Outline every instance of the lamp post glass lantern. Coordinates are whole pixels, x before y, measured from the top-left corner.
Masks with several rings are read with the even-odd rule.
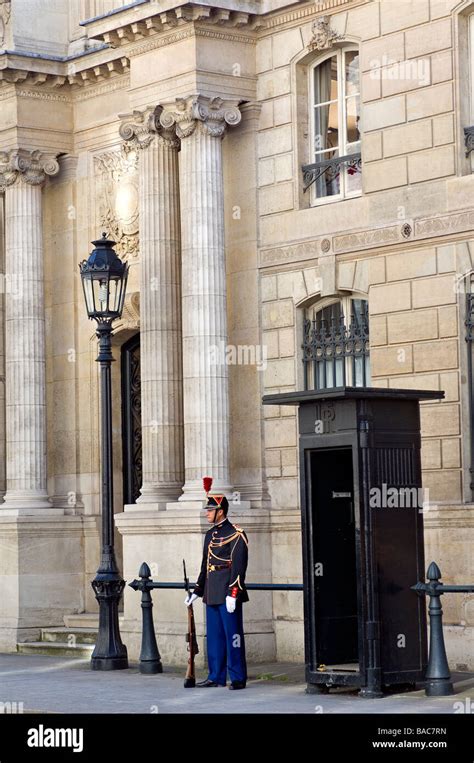
[[[79,264],[88,318],[97,322],[96,334],[99,340],[99,353],[96,360],[100,363],[101,411],[101,507],[102,519],[101,558],[95,579],[91,582],[99,607],[99,631],[94,651],[91,657],[91,668],[97,670],[123,669],[128,667],[127,647],[122,644],[119,628],[118,607],[125,584],[119,572],[116,560],[114,546],[113,495],[111,373],[112,353],[111,338],[113,321],[121,316],[124,303],[129,266],[120,260],[113,248],[115,243],[103,233],[102,238],[92,242],[95,247],[88,259]]]
[[[107,239],[106,233],[103,233],[102,238],[92,242],[95,247],[88,259],[79,264],[80,269],[87,312],[90,319],[94,319],[99,323],[105,322],[110,323],[121,316],[124,302],[128,272],[128,265],[120,260],[113,248],[115,242]]]

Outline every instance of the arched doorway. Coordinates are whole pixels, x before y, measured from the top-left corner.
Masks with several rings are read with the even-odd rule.
[[[122,444],[123,466],[123,501],[124,505],[135,503],[139,495],[142,484],[142,439],[141,416],[141,384],[140,361],[140,336],[138,332],[122,345],[121,352],[121,375],[122,383],[121,387],[122,405]]]

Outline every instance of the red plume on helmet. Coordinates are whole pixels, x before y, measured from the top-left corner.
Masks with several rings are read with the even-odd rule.
[[[205,490],[206,494],[210,491],[212,485],[213,479],[212,477],[203,477],[203,482],[204,492]]]

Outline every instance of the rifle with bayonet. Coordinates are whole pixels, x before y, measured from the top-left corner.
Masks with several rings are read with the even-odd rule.
[[[192,604],[188,606],[188,631],[186,635],[186,641],[188,645],[188,650],[189,654],[187,671],[184,683],[184,688],[195,688],[195,657],[199,652],[196,635],[193,607]],[[185,587],[188,597],[192,596],[189,587],[189,580],[186,573],[186,566],[185,561],[183,558],[184,581]]]

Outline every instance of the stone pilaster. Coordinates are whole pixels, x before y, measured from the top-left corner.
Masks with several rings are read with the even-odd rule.
[[[141,392],[143,471],[143,483],[137,503],[165,507],[167,502],[176,500],[180,494],[184,479],[183,412],[182,392],[181,281],[178,154],[179,142],[174,134],[164,129],[158,121],[160,108],[135,113],[121,125],[120,133],[130,146],[139,149],[140,259]]]
[[[5,304],[6,346],[5,376],[6,380],[6,474],[7,490],[1,511],[9,510],[19,514],[28,514],[40,509],[52,509],[47,492],[46,448],[45,350],[45,332],[43,268],[42,194],[41,187],[47,175],[54,175],[60,169],[55,157],[45,155],[38,151],[15,150],[0,153],[0,188],[5,191],[5,226],[6,230],[5,271],[7,284]]]
[[[232,490],[229,469],[229,406],[228,373],[225,357],[227,337],[223,170],[221,140],[228,125],[237,125],[242,118],[236,103],[199,95],[176,99],[172,104],[165,104],[159,120],[165,129],[175,127],[177,136],[181,139],[180,182],[182,273],[183,374],[185,452],[185,483],[180,500],[203,500],[202,477],[207,474],[214,478],[212,490],[230,494]]]
[[[0,291],[0,400],[0,502],[2,502],[6,491],[6,457],[5,434],[6,427],[5,414],[5,305],[5,289],[6,285],[5,272],[5,212],[4,195],[0,193],[0,278],[2,279],[3,287]]]

